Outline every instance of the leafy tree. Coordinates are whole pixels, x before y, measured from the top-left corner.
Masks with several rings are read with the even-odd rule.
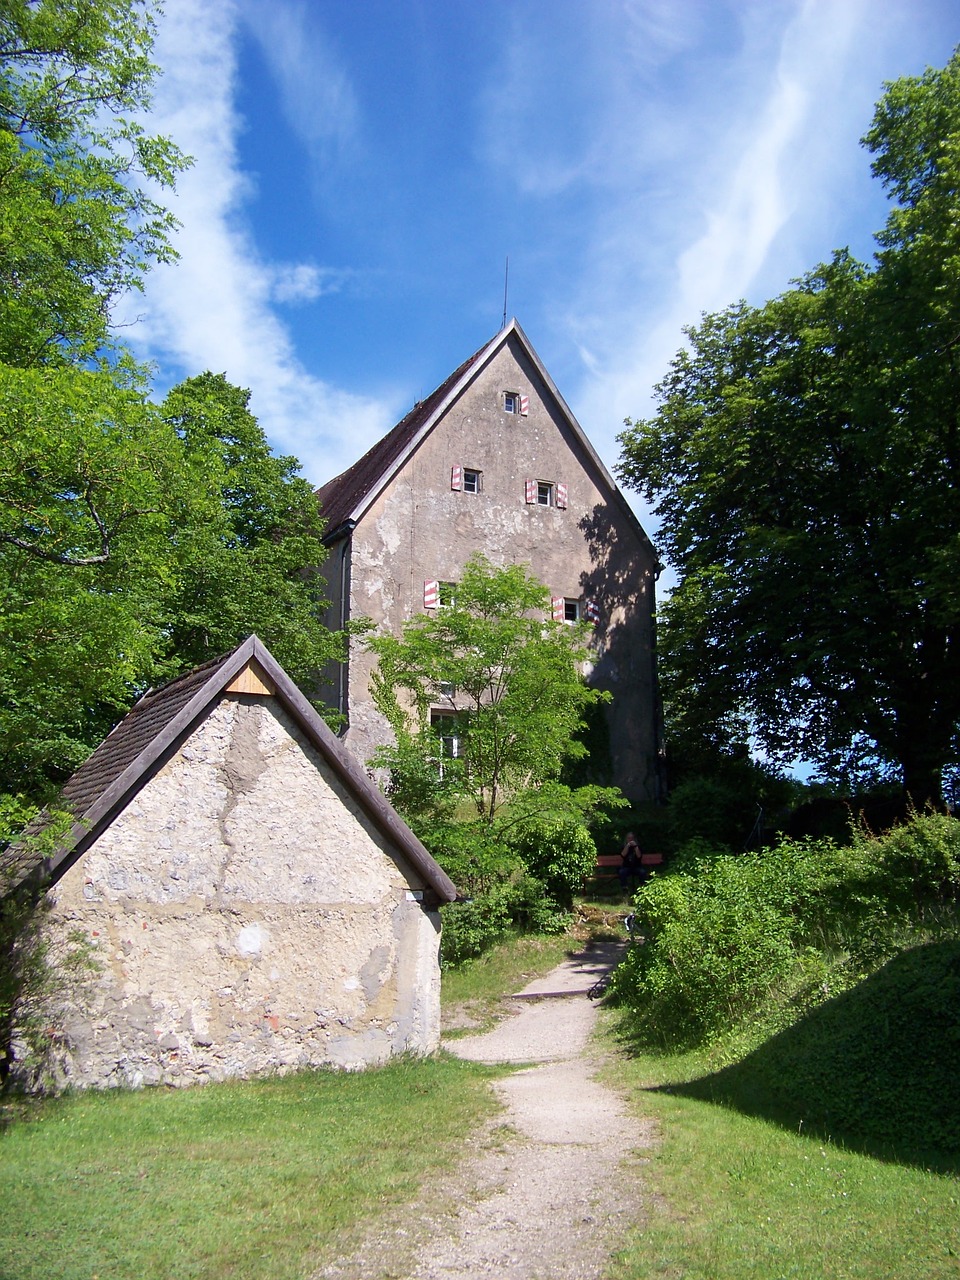
[[[256,629],[297,679],[305,683],[335,650],[335,641],[320,624],[316,570],[324,555],[316,503],[292,460],[272,457],[259,426],[246,407],[248,395],[219,376],[203,375],[173,390],[162,409],[149,401],[133,370],[123,382],[118,370],[16,369],[0,365],[0,791],[42,799],[82,760],[144,689],[231,647]]]
[[[169,140],[150,135],[136,119],[149,105],[154,5],[150,0],[0,0],[0,793],[43,802],[145,688],[230,647],[256,629],[301,683],[326,662],[335,645],[320,624],[316,569],[324,557],[316,504],[293,459],[274,457],[247,406],[248,393],[209,373],[172,391],[162,408],[150,402],[148,379],[110,334],[111,306],[155,261],[170,259],[173,219],[151,193],[171,185],[186,160]]]
[[[161,414],[179,437],[185,472],[198,487],[172,529],[173,589],[165,598],[165,653],[170,660],[187,667],[228,649],[254,630],[266,642],[291,675],[302,686],[315,684],[318,670],[339,653],[339,643],[319,621],[324,604],[319,569],[327,553],[322,542],[323,525],[313,488],[300,475],[296,458],[274,455],[258,422],[249,409],[249,391],[232,385],[224,376],[207,372],[175,386],[164,402]]]
[[[432,616],[422,614],[406,622],[401,636],[376,635],[367,642],[380,661],[373,688],[375,702],[396,733],[399,750],[385,749],[378,762],[403,770],[408,752],[444,772],[443,792],[470,797],[477,816],[489,826],[506,803],[557,778],[565,760],[586,750],[574,737],[586,708],[604,697],[584,684],[578,666],[585,656],[584,629],[542,620],[549,611],[549,592],[518,564],[496,569],[480,554],[467,562],[452,601]],[[457,739],[458,755],[444,758],[443,736]],[[442,709],[441,724],[431,724],[431,708]]]
[[[889,85],[864,143],[874,156],[873,169],[895,202],[870,267],[841,252],[760,308],[738,303],[688,331],[689,341],[658,388],[659,412],[651,421],[627,423],[621,477],[656,502],[664,549],[678,570],[680,583],[662,612],[666,678],[680,714],[707,738],[722,741],[732,722],[746,724],[774,759],[803,755],[835,774],[864,752],[897,770],[914,800],[939,799],[942,770],[954,756],[960,709],[960,502],[956,488],[960,455],[960,54],[944,69]]]
[[[120,385],[114,373],[77,370],[23,370],[0,365],[0,790],[44,798],[49,783],[64,778],[109,729],[135,694],[156,676],[155,655],[164,649],[164,592],[168,590],[169,536],[172,511],[188,506],[194,488],[179,461],[180,443],[135,385]]]
[[[444,908],[443,963],[458,963],[491,945],[509,928],[548,930],[563,926],[573,895],[595,863],[596,849],[587,824],[594,811],[626,804],[618,790],[595,786],[569,787],[560,780],[565,763],[587,752],[578,735],[586,712],[606,698],[583,682],[579,667],[585,655],[585,629],[549,621],[549,592],[517,564],[497,569],[480,554],[467,562],[452,598],[432,616],[422,615],[407,622],[400,637],[383,635],[366,638],[380,662],[373,682],[374,700],[395,731],[395,745],[380,749],[371,763],[390,770],[390,797],[471,902]],[[440,708],[442,722],[431,724],[431,713]]]
[[[148,186],[170,187],[186,161],[169,140],[149,135],[132,117],[146,108],[156,70],[149,60],[153,36],[153,4],[146,0],[2,0],[0,16],[0,361],[22,366],[91,357],[108,343],[111,304],[127,289],[138,287],[149,263],[174,257],[168,237],[176,222],[148,191]]]

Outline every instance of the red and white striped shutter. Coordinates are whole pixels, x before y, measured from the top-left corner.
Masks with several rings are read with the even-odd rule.
[[[565,615],[565,601],[563,597],[552,597],[551,601],[552,619],[556,622],[563,622]]]
[[[451,489],[457,491],[462,491],[462,482],[463,470],[461,465],[456,464],[451,467]]]
[[[587,620],[595,626],[599,624],[600,618],[600,608],[597,599],[587,599],[585,610]]]
[[[520,400],[520,416],[528,416],[529,410],[529,396],[521,394],[519,398]]]
[[[424,597],[423,595],[424,608],[429,609],[436,609],[439,604],[439,580],[430,580],[424,582]]]
[[[558,482],[556,486],[556,507],[560,509],[567,509],[568,489],[567,484]]]
[[[537,495],[537,482],[533,479],[527,479],[525,482],[525,500],[527,504],[531,504],[536,503]]]

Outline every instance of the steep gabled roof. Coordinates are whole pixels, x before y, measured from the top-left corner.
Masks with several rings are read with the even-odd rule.
[[[417,404],[394,428],[348,469],[316,491],[327,524],[326,541],[333,542],[361,518],[420,443],[431,431],[447,408],[511,338],[515,337],[563,414],[573,435],[609,489],[612,498],[622,510],[653,554],[653,547],[635,515],[566,403],[515,317],[507,326],[468,359],[425,399]]]
[[[189,672],[157,690],[146,694],[66,783],[59,806],[71,812],[76,823],[54,853],[45,859],[23,847],[8,865],[18,883],[34,873],[46,881],[56,881],[86,851],[192,731],[201,716],[246,673],[252,671],[254,685],[274,695],[374,825],[395,846],[442,901],[453,901],[457,892],[454,885],[373,784],[256,635],[250,637],[231,652]]]

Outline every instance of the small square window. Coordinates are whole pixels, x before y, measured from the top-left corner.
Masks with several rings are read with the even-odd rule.
[[[457,583],[449,581],[440,581],[438,584],[438,608],[453,607],[456,603],[456,591]]]
[[[536,501],[538,505],[548,506],[552,506],[554,502],[554,488],[553,484],[548,482],[538,481],[537,488]]]
[[[520,395],[516,392],[504,392],[504,409],[506,413],[516,414],[520,412]]]
[[[467,493],[477,494],[481,492],[482,482],[482,473],[479,471],[465,468],[463,474],[463,491]]]
[[[563,621],[570,623],[574,623],[579,621],[581,617],[581,603],[579,599],[565,598],[563,604]]]

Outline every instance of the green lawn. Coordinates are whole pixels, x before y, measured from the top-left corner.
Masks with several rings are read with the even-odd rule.
[[[918,1062],[914,1076],[903,1081],[899,1100],[881,1061],[875,1063],[875,1095],[889,1106],[886,1150],[872,1138],[859,1140],[852,1126],[843,1140],[830,1138],[826,1115],[849,1116],[851,1096],[859,1092],[874,1132],[877,1126],[860,1076],[845,1073],[837,1050],[844,1047],[829,1019],[818,1018],[801,1034],[766,1043],[741,1062],[718,1067],[707,1055],[619,1057],[615,1074],[640,1113],[656,1117],[662,1139],[646,1169],[649,1199],[643,1230],[632,1236],[612,1272],[612,1280],[646,1280],[647,1276],[698,1280],[943,1280],[960,1275],[960,1153],[937,1146],[924,1151],[905,1139],[919,1131],[935,1132],[934,1124],[917,1124],[920,1111],[933,1117],[953,1111],[960,1077],[953,1076],[949,1101],[931,1089],[928,1064]],[[822,1091],[809,1110],[817,1119],[812,1133],[798,1116],[798,1087],[806,1080]],[[811,1069],[809,1058],[834,1066],[833,1082]],[[624,1044],[610,1031],[610,1047],[624,1054]]]
[[[914,1166],[885,1162],[704,1101],[643,1091],[640,1081],[663,1076],[663,1064],[632,1063],[626,1071],[637,1107],[658,1118],[662,1142],[647,1169],[652,1194],[644,1229],[633,1236],[611,1272],[615,1280],[639,1280],[654,1276],[692,1280],[774,1280],[938,1280],[960,1276],[960,1187],[955,1176],[938,1175]]]
[[[350,1242],[352,1232],[382,1206],[410,1199],[423,1179],[457,1158],[463,1134],[494,1108],[487,1069],[443,1058],[401,1062],[360,1074],[307,1073],[275,1080],[208,1086],[175,1092],[155,1090],[76,1096],[10,1111],[0,1141],[0,1280],[285,1280],[299,1280]]]

